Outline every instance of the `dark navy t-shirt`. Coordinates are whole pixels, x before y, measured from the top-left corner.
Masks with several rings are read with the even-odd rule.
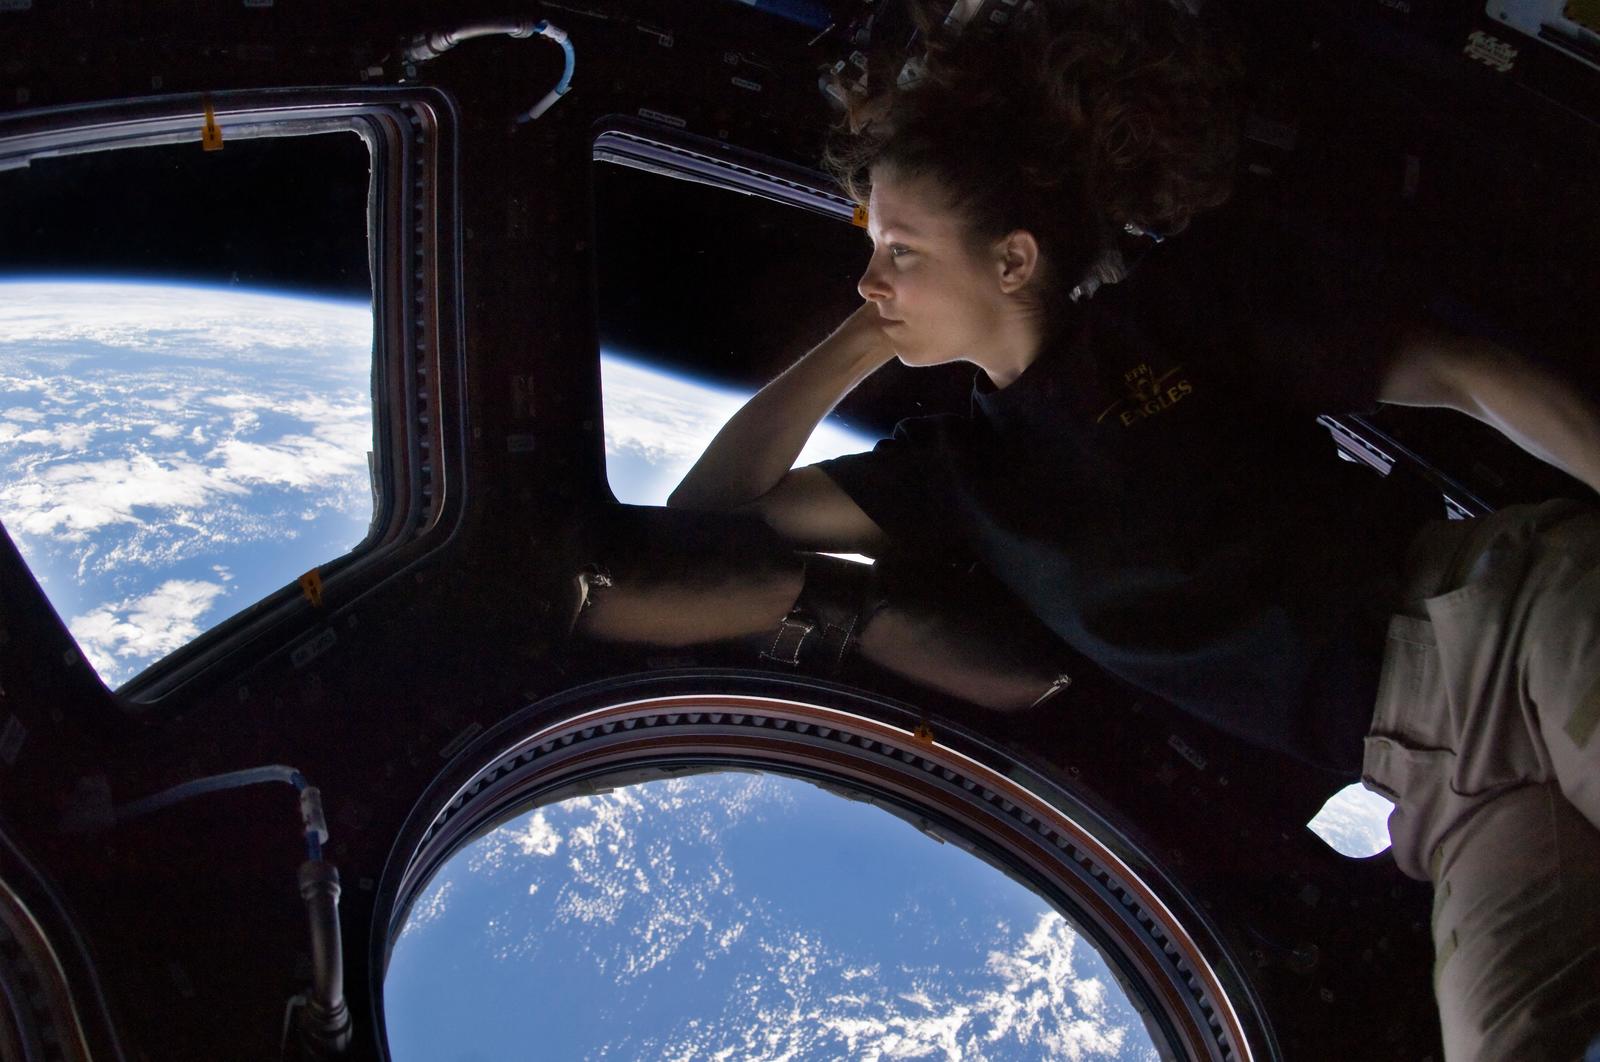
[[[1115,675],[1236,735],[1314,764],[1355,773],[1373,707],[1386,613],[1392,607],[1405,545],[1423,520],[1440,514],[1438,499],[1418,498],[1407,486],[1341,460],[1316,414],[1369,409],[1403,326],[1416,310],[1416,286],[1377,259],[1257,213],[1234,208],[1203,218],[1152,252],[1131,276],[1077,308],[1064,333],[1010,386],[997,392],[980,372],[970,414],[906,419],[872,451],[820,464],[898,547],[924,557],[981,564],[1064,641]]]

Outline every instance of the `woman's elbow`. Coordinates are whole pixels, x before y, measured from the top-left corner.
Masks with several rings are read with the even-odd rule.
[[[1453,333],[1431,324],[1415,324],[1404,331],[1393,359],[1380,385],[1378,399],[1385,403],[1405,406],[1447,408],[1469,413],[1476,380],[1483,376],[1499,355],[1510,354],[1486,341]]]
[[[728,512],[738,509],[740,505],[729,491],[710,491],[687,482],[681,483],[670,492],[665,502],[666,508],[704,512]]]

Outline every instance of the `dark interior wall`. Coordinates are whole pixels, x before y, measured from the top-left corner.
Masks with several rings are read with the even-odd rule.
[[[456,535],[425,563],[304,631],[336,630],[337,648],[298,668],[286,649],[242,672],[212,673],[133,715],[89,675],[14,551],[0,557],[0,705],[26,725],[27,739],[0,777],[6,819],[54,877],[88,938],[135,1057],[273,1057],[284,1003],[304,977],[305,926],[294,884],[298,826],[286,795],[263,789],[198,803],[87,842],[51,828],[84,779],[101,779],[123,800],[202,774],[267,762],[292,762],[324,787],[341,871],[348,988],[359,1025],[356,1057],[373,1057],[367,958],[375,895],[396,829],[461,735],[575,683],[675,665],[729,663],[718,654],[558,653],[564,574],[581,561],[582,524],[611,519],[600,470],[591,127],[603,115],[648,110],[680,120],[691,131],[803,163],[812,159],[826,112],[814,88],[815,33],[742,6],[593,3],[525,10],[568,28],[580,50],[574,91],[534,127],[508,124],[559,75],[559,52],[540,42],[475,41],[416,73],[460,101],[463,304],[467,341],[466,514]],[[1422,1057],[1434,1049],[1427,984],[1426,893],[1384,864],[1337,858],[1301,828],[1322,785],[1211,734],[1097,675],[1075,688],[1072,712],[1002,720],[934,699],[935,717],[959,720],[1047,768],[1132,828],[1223,928],[1276,1022],[1286,1057]],[[1504,77],[1460,55],[1478,6],[1464,3],[1407,21],[1376,5],[1263,15],[1257,47],[1278,68],[1280,109],[1297,123],[1296,148],[1263,150],[1291,194],[1335,212],[1371,209],[1391,227],[1440,236],[1439,262],[1455,259],[1464,288],[1501,278],[1507,291],[1593,291],[1595,207],[1575,191],[1594,170],[1593,95],[1549,96],[1549,85],[1591,83],[1533,64]],[[0,107],[47,106],[144,94],[410,77],[391,56],[407,33],[439,25],[438,10],[400,4],[366,16],[286,2],[265,8],[147,10],[136,4],[59,5],[0,15],[0,34],[22,43],[0,65]],[[1422,150],[1422,182],[1409,198],[1396,146]],[[758,95],[729,82],[729,52],[765,86]],[[513,402],[513,376],[539,380],[532,411]],[[768,357],[784,358],[812,325],[798,323]],[[1576,329],[1583,310],[1534,314]],[[1484,304],[1509,314],[1526,305],[1502,293]],[[1392,116],[1368,125],[1378,99],[1391,100]],[[916,695],[879,677],[885,693]]]

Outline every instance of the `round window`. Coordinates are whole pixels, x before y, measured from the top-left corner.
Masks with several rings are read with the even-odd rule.
[[[414,904],[394,948],[384,988],[390,1049],[395,1060],[522,1058],[531,1044],[550,1058],[991,1058],[1158,1059],[1145,1024],[1096,947],[1043,898],[932,830],[809,781],[777,774],[718,771],[635,783],[558,800],[524,812],[463,846],[437,871]]]
[[[1019,764],[960,734],[931,735],[893,707],[832,692],[829,705],[751,695],[679,695],[538,706],[481,738],[433,788],[400,838],[380,895],[380,1018],[393,1059],[612,1058],[724,1059],[891,1058],[1248,1059],[1273,1052],[1249,988],[1198,911],[1118,830],[1069,792]]]

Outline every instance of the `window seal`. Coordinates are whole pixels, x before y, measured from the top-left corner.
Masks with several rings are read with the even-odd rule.
[[[827,177],[818,171],[722,142],[635,118],[613,114],[595,124],[592,142],[592,159],[731,191],[756,195],[786,206],[797,207],[833,218],[851,221],[856,205],[836,191]]]

